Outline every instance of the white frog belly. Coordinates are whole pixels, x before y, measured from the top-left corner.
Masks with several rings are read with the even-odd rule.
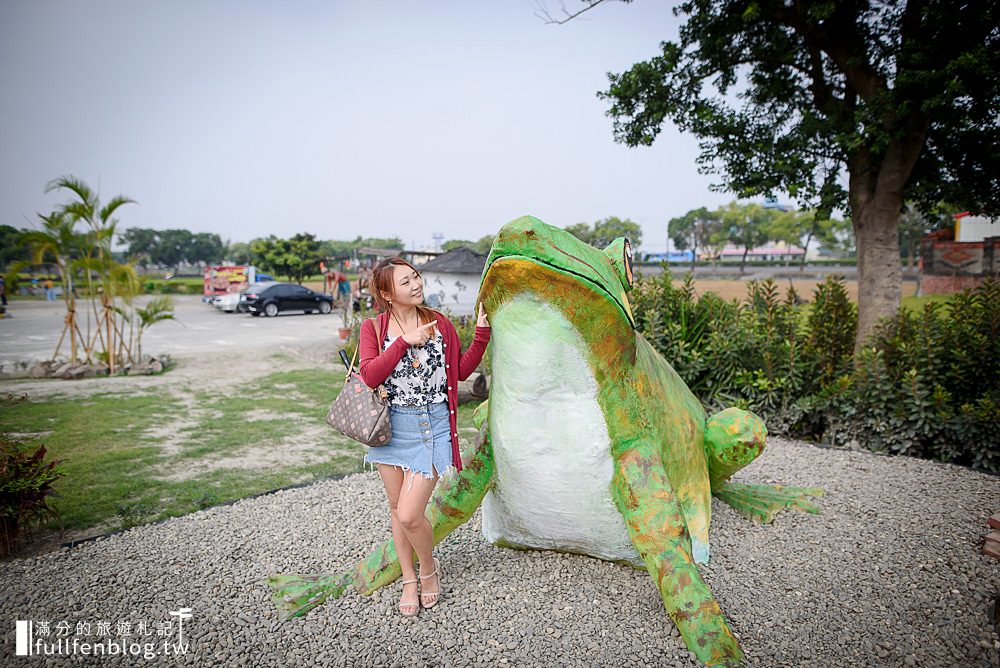
[[[488,416],[496,470],[494,486],[482,501],[482,530],[485,538],[495,544],[579,553],[644,567],[643,561],[630,541],[626,527],[610,496],[613,467],[607,426],[597,398],[598,387],[583,353],[586,344],[568,320],[555,308],[528,293],[522,293],[491,315],[492,375]]]

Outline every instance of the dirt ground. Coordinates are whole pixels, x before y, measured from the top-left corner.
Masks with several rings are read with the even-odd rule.
[[[233,386],[274,372],[313,367],[318,364],[330,369],[335,364],[344,368],[337,354],[340,344],[332,339],[327,341],[294,343],[290,342],[269,349],[269,355],[244,349],[239,351],[223,349],[208,355],[200,353],[170,353],[175,365],[169,372],[159,375],[120,376],[74,380],[48,379],[0,379],[0,392],[27,393],[34,398],[78,398],[100,393],[159,394],[166,392],[175,396],[183,396],[175,390],[187,383],[207,391],[230,391]]]
[[[254,380],[275,372],[309,368],[342,366],[337,352],[341,346],[334,330],[334,335],[321,342],[290,342],[270,347],[267,352],[223,349],[208,356],[201,352],[171,353],[176,366],[164,374],[147,376],[120,376],[77,380],[45,379],[24,379],[0,380],[0,393],[18,396],[25,392],[34,401],[50,399],[83,399],[98,394],[119,394],[128,395],[149,394],[173,398],[183,403],[188,410],[165,421],[147,433],[169,455],[176,447],[176,433],[186,424],[196,424],[200,407],[194,406],[189,387],[205,392],[231,393],[233,387],[252,384]],[[328,429],[324,423],[305,429],[279,448],[249,446],[224,457],[205,459],[180,471],[163,471],[163,477],[174,480],[188,478],[221,467],[265,469],[294,459],[298,464],[329,456]],[[114,530],[113,526],[99,526],[81,530],[67,530],[62,533],[36,529],[12,557],[23,558],[59,549],[62,543],[94,536]]]

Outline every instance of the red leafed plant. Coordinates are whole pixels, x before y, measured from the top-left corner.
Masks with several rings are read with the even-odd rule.
[[[14,550],[23,529],[29,531],[33,523],[38,522],[47,514],[56,517],[62,523],[57,511],[48,502],[50,496],[58,496],[51,483],[65,475],[56,465],[63,460],[43,461],[47,451],[44,445],[39,445],[36,449],[6,433],[0,432],[0,556],[10,555]]]

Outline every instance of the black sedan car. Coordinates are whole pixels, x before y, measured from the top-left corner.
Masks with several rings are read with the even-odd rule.
[[[283,311],[302,311],[306,313],[317,311],[323,314],[328,314],[332,311],[333,300],[331,296],[317,292],[299,285],[288,283],[270,283],[261,289],[249,290],[243,293],[240,298],[239,310],[248,312],[255,316],[263,314],[272,317]]]

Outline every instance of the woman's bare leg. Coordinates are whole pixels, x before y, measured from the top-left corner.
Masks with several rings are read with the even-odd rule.
[[[378,469],[385,487],[390,507],[391,526],[396,552],[400,563],[403,580],[417,580],[413,559],[413,548],[401,524],[397,508],[404,479],[404,471],[397,467],[379,463]],[[417,597],[417,582],[403,585],[403,592],[400,600],[403,607],[410,606],[407,613],[419,605]]]
[[[420,575],[427,575],[434,571],[432,552],[434,543],[432,526],[426,515],[426,506],[438,479],[436,472],[432,469],[435,474],[433,478],[428,479],[416,472],[407,472],[398,498],[397,511],[400,523],[412,547],[416,551],[420,564]],[[436,578],[427,582],[434,582],[428,594],[439,591]]]

